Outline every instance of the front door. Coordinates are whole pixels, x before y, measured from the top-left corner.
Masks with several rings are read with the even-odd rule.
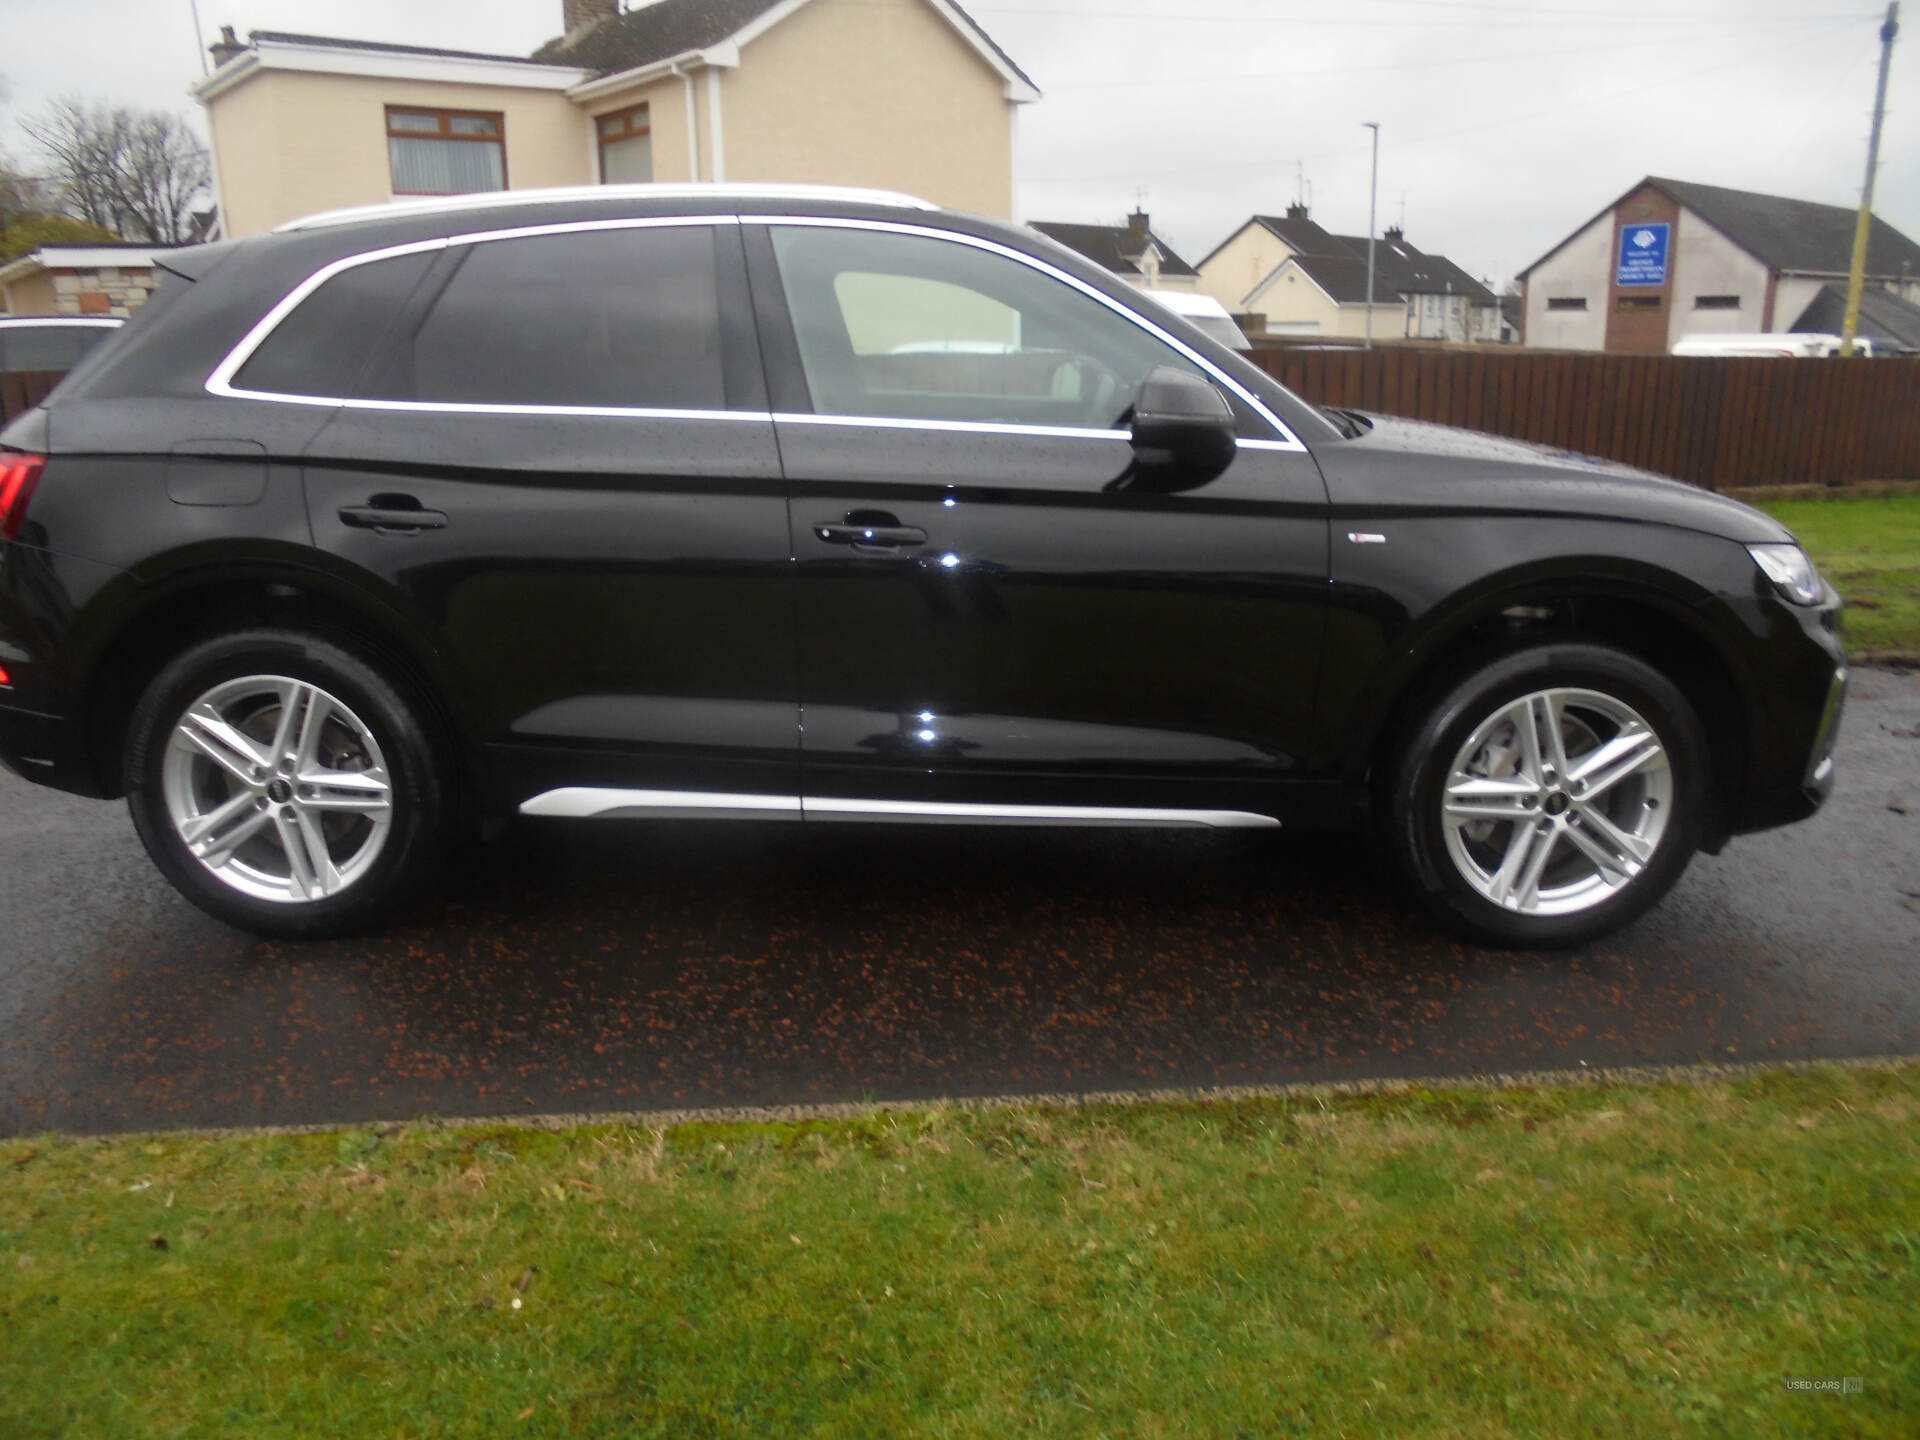
[[[1037,819],[1048,807],[1260,809],[1298,771],[1309,744],[1327,570],[1326,498],[1317,468],[1306,451],[1238,395],[1245,440],[1226,474],[1186,494],[1154,495],[1113,488],[1133,458],[1125,425],[1140,380],[1162,363],[1206,373],[1196,355],[1063,273],[990,242],[902,225],[847,222],[754,224],[745,225],[794,526],[806,813],[854,817],[994,811]]]

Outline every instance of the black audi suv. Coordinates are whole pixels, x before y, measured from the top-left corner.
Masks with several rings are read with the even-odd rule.
[[[1573,944],[1654,904],[1699,849],[1812,814],[1827,794],[1845,677],[1834,593],[1775,521],[1717,495],[1566,452],[1304,403],[1239,356],[1037,233],[881,192],[703,185],[491,194],[319,215],[260,238],[171,252],[153,301],[0,438],[0,759],[32,781],[96,797],[124,796],[153,860],[193,903],[257,933],[315,936],[370,924],[431,879],[453,836],[488,817],[674,817],[1071,826],[1368,826],[1431,909],[1472,936],[1505,944]]]

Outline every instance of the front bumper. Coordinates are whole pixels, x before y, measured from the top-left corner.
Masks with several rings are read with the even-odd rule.
[[[1792,626],[1783,625],[1767,652],[1769,676],[1776,686],[1773,711],[1763,723],[1772,746],[1756,746],[1750,789],[1733,817],[1732,833],[1748,833],[1794,823],[1817,813],[1833,791],[1836,773],[1835,755],[1849,679],[1840,633],[1841,599],[1829,584],[1821,606],[1791,609]]]

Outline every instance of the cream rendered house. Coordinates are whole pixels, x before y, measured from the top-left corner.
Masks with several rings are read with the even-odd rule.
[[[1499,341],[1499,304],[1489,288],[1446,257],[1422,252],[1407,242],[1399,227],[1389,227],[1372,245],[1373,275],[1369,292],[1367,237],[1331,234],[1311,219],[1306,206],[1296,203],[1282,216],[1254,215],[1199,263],[1199,288],[1237,315],[1257,317],[1256,325],[1268,334],[1360,339],[1371,333],[1375,339],[1421,339],[1458,343]]]
[[[243,44],[228,30],[213,51],[218,67],[191,92],[207,109],[217,196],[227,237],[251,235],[305,214],[410,196],[617,182],[759,181],[855,185],[911,191],[946,205],[1004,218],[1012,212],[1012,150],[1016,108],[1040,93],[1022,71],[953,0],[659,0],[621,12],[617,0],[561,0],[564,33],[527,58],[258,31]]]

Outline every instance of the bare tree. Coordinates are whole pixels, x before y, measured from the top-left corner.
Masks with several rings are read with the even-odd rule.
[[[47,178],[66,213],[133,239],[168,245],[184,243],[190,234],[194,202],[207,190],[210,174],[209,154],[182,120],[165,112],[132,110],[66,98],[53,103],[46,112],[21,126],[40,149]]]

